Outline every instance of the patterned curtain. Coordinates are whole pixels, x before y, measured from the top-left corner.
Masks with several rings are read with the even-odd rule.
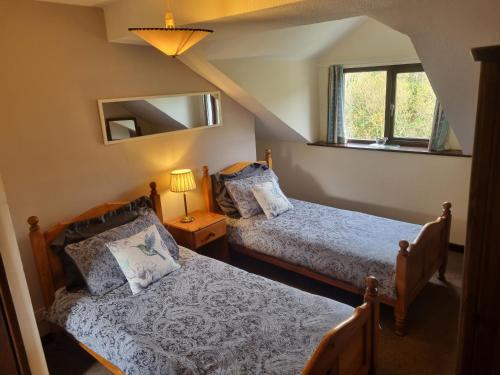
[[[328,93],[328,107],[327,130],[327,143],[346,143],[347,139],[344,124],[343,110],[344,92],[344,78],[343,67],[339,65],[334,65],[329,68]]]
[[[448,137],[449,129],[449,124],[441,105],[437,100],[436,103],[433,124],[432,134],[429,143],[429,151],[441,151],[445,150],[445,144]]]

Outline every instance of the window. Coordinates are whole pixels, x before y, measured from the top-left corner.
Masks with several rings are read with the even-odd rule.
[[[428,79],[420,64],[410,64],[367,68],[356,68],[344,69],[344,119],[347,133],[350,142],[372,142],[377,138],[388,137],[388,144],[399,144],[413,146],[427,146],[431,135],[436,98]]]

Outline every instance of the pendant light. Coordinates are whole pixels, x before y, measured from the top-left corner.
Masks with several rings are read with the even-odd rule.
[[[168,55],[174,57],[178,56],[210,34],[213,30],[204,29],[182,28],[176,28],[175,25],[172,12],[167,11],[165,15],[165,28],[129,28],[128,30],[159,50]],[[167,9],[170,9],[168,2],[167,3]]]

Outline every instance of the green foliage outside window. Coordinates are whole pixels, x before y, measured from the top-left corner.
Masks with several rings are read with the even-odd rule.
[[[348,138],[353,139],[364,139],[371,140],[384,136],[387,73],[383,71],[370,71],[366,72],[345,73],[344,108],[344,120]],[[394,130],[393,136],[399,138],[430,138],[436,98],[425,72],[412,72],[410,73],[397,73],[396,88]]]
[[[401,73],[397,75],[396,90],[396,101],[394,131],[394,136],[404,138],[430,138],[432,130],[432,124],[434,113],[436,97],[425,73],[421,72],[414,72],[412,73]]]
[[[344,102],[344,118],[347,135],[348,138],[357,139],[373,139],[384,136],[385,107],[386,95],[386,71],[373,71],[371,72],[345,73],[345,79]]]

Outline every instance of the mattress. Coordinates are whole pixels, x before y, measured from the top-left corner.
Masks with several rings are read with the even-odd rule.
[[[361,289],[365,287],[366,276],[375,276],[379,282],[379,293],[390,298],[396,298],[395,281],[395,269],[400,240],[406,240],[411,243],[420,233],[422,226],[352,211],[344,210],[303,201],[290,199],[294,208],[273,219],[267,219],[263,213],[247,219],[227,218],[228,230],[228,242],[240,245],[258,252],[278,258],[313,271],[353,285]]]
[[[353,312],[353,307],[322,297],[313,295],[249,273],[226,264],[181,248],[179,261],[181,268],[164,277],[136,295],[132,295],[128,283],[100,297],[92,296],[84,290],[72,294],[62,289],[57,292],[55,301],[48,314],[49,320],[62,327],[77,339],[128,374],[299,374],[323,336],[329,329],[347,319]]]

